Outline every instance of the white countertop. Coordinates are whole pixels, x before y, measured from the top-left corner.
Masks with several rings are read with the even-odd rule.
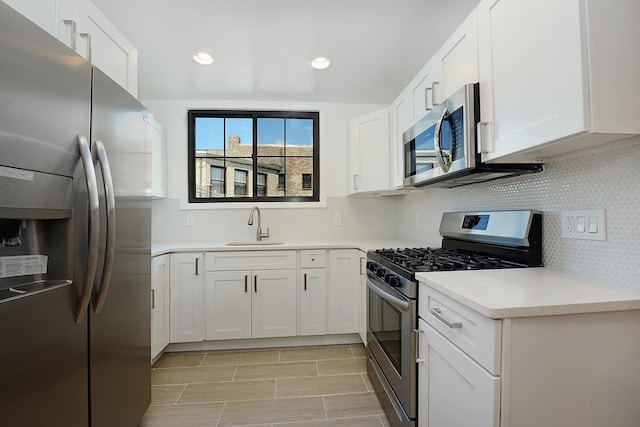
[[[640,309],[640,290],[618,287],[603,281],[596,281],[540,267],[493,270],[472,270],[417,273],[416,276],[419,281],[466,305],[485,316],[496,319],[505,318],[569,314]]]
[[[152,245],[151,252],[151,256],[156,256],[174,252],[198,252],[221,251],[243,251],[266,250],[290,250],[313,249],[359,249],[365,251],[384,248],[413,247],[423,247],[430,246],[423,242],[403,240],[364,240],[316,241],[285,241],[284,244],[276,245],[254,245],[228,246],[226,242],[194,243],[157,243]],[[429,245],[438,247],[440,243]]]

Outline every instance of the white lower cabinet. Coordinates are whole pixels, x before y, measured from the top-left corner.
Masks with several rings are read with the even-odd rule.
[[[335,334],[358,333],[360,321],[361,279],[359,257],[359,251],[355,249],[337,249],[329,251],[328,262],[329,275],[328,300],[328,334]]]
[[[151,275],[151,358],[153,359],[170,343],[170,315],[169,296],[170,292],[169,287],[170,282],[169,273],[169,255],[160,255],[152,258]]]
[[[251,312],[252,326],[252,338],[283,337],[296,335],[297,321],[296,273],[294,269],[289,270],[269,270],[253,271],[254,292],[252,296],[252,308]]]
[[[300,335],[306,336],[313,335],[325,335],[327,332],[327,277],[326,268],[308,268],[300,270]]]
[[[471,426],[478,427],[500,427],[500,378],[489,373],[426,323],[423,319],[419,319],[418,368],[418,426],[425,427]]]
[[[367,296],[368,292],[367,287],[367,277],[366,262],[367,256],[365,251],[359,251],[359,262],[360,284],[360,305],[359,328],[359,334],[362,341],[365,346],[367,345],[367,334],[368,312]]]
[[[295,259],[295,251],[255,251],[257,252],[217,253],[207,253],[207,269],[205,291],[205,327],[207,340],[295,336],[297,332],[297,297]],[[261,269],[234,270],[240,266],[252,265],[260,265]]]
[[[226,271],[212,272],[208,271],[206,275],[205,303],[206,309],[206,340],[223,339],[251,338],[251,271]]]
[[[170,255],[170,343],[196,342],[206,340],[224,340],[305,336],[317,336],[331,334],[359,334],[366,343],[366,284],[362,277],[367,254],[356,249],[307,249],[303,250],[264,250],[194,253],[175,253]],[[160,267],[154,264],[154,281],[160,283]],[[157,301],[161,294],[156,294]]]
[[[424,427],[472,426],[477,427],[514,427],[565,426],[598,427],[604,426],[637,427],[640,414],[638,402],[640,378],[640,342],[637,331],[640,320],[640,310],[574,313],[575,307],[568,305],[566,314],[491,319],[429,286],[421,283],[419,292],[418,377],[418,425]]]
[[[203,341],[204,337],[203,304],[204,283],[203,253],[175,253],[170,255],[170,341],[174,343]]]

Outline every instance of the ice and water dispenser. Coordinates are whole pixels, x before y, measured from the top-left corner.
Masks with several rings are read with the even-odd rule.
[[[70,285],[73,271],[72,259],[73,251],[73,180],[69,177],[0,166],[0,304]]]

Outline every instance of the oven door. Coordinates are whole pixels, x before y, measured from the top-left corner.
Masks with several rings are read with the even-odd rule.
[[[417,388],[416,343],[414,330],[416,329],[416,300],[408,299],[370,272],[367,272],[368,298],[368,321],[367,334],[369,349],[389,385],[393,390],[404,410],[409,418],[415,419],[417,412],[416,408]]]

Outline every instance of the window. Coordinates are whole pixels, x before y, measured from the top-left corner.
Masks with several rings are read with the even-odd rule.
[[[247,180],[248,172],[243,170],[237,170],[236,168],[234,175],[234,195],[238,196],[242,196],[247,195]]]
[[[266,188],[267,180],[267,175],[262,173],[258,173],[257,176],[257,180],[256,195],[260,197],[261,196],[266,196],[267,192],[267,186]]]
[[[319,201],[319,113],[290,111],[282,112],[250,111],[190,110],[188,114],[188,147],[189,199],[190,203],[231,201],[238,202],[303,201]]]
[[[211,166],[210,177],[211,175],[210,188],[210,197],[223,197],[225,193],[225,183],[224,168],[216,166]]]
[[[311,190],[312,188],[312,178],[311,174],[302,174],[302,189],[305,190]]]

